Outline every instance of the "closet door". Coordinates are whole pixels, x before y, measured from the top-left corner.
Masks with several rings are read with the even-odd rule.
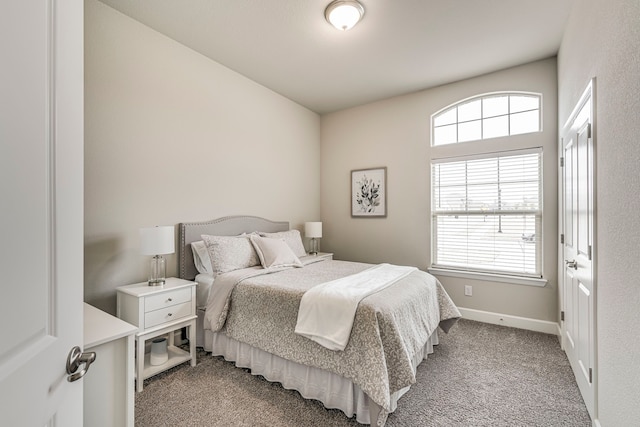
[[[578,104],[573,115],[565,127],[562,140],[563,164],[561,171],[563,179],[562,197],[563,243],[562,249],[563,263],[561,278],[563,285],[563,345],[575,375],[580,390],[590,415],[594,419],[596,381],[595,362],[595,293],[596,289],[594,280],[595,252],[594,231],[595,227],[594,178],[594,151],[592,125],[592,85],[590,85]]]

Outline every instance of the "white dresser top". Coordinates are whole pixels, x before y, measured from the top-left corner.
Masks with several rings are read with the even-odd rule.
[[[130,335],[134,334],[138,331],[137,327],[126,322],[118,318],[98,309],[84,302],[84,349],[92,347]]]

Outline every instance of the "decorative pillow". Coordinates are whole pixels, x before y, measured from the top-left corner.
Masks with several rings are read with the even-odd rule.
[[[194,263],[196,268],[199,273],[204,274],[213,274],[213,270],[210,259],[208,251],[203,240],[197,241],[191,243],[191,247],[193,254]]]
[[[264,238],[257,235],[251,235],[250,239],[257,253],[261,263],[264,268],[277,267],[303,267],[303,265],[284,239],[268,238]]]
[[[263,237],[279,239],[283,239],[292,250],[297,257],[301,257],[307,255],[306,251],[302,242],[301,235],[299,231],[295,229],[291,230],[272,233],[260,232],[259,235]]]
[[[201,235],[206,246],[211,263],[213,276],[231,271],[239,269],[252,267],[261,264],[253,247],[247,235],[235,236],[219,236]]]

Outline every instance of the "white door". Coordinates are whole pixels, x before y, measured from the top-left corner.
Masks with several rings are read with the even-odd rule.
[[[562,144],[564,163],[562,170],[563,186],[563,267],[562,271],[564,320],[563,327],[563,344],[590,416],[594,419],[595,394],[595,304],[594,259],[595,255],[594,236],[594,157],[592,126],[592,82],[579,102],[563,131]]]
[[[1,0],[0,5],[0,238],[1,291],[0,311],[0,426],[58,426],[73,427],[82,425],[82,380],[69,383],[66,368],[67,357],[73,346],[82,346],[83,298],[83,0]]]

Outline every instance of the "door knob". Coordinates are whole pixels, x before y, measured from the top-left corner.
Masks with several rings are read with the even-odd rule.
[[[69,375],[67,378],[68,382],[73,382],[81,378],[85,375],[89,368],[96,358],[96,352],[89,352],[83,353],[79,347],[75,345],[71,350],[68,356],[66,370]],[[82,363],[84,366],[80,372],[76,372]]]
[[[578,269],[577,262],[574,260],[568,261],[570,260],[565,260],[567,267],[572,268],[576,270]]]

